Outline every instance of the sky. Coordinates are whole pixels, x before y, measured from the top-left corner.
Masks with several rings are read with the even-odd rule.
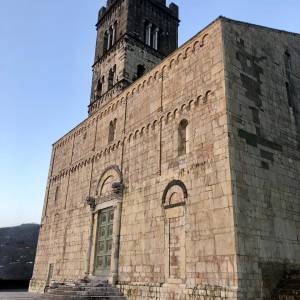
[[[40,223],[52,144],[87,116],[87,107],[89,100],[91,80],[91,66],[93,61],[95,42],[95,25],[99,8],[105,4],[106,0],[0,0],[0,126],[2,130],[0,138],[0,227],[14,226],[25,223]],[[194,0],[174,0],[180,7],[180,20],[179,43],[183,43],[220,15],[239,20],[300,33],[300,0],[213,0],[208,1]]]

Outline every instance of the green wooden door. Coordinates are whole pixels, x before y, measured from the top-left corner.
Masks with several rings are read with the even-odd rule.
[[[113,229],[113,224],[114,212],[112,207],[107,209],[103,210],[99,213],[98,218],[97,238],[96,245],[95,269],[95,276],[105,276],[109,275],[110,271],[111,263],[112,241]]]

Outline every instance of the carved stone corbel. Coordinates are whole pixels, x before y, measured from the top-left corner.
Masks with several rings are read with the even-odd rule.
[[[93,212],[95,210],[96,206],[96,199],[93,197],[89,196],[86,198],[86,202],[88,206],[90,206],[91,211]]]

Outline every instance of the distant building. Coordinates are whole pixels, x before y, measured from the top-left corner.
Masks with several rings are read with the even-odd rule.
[[[31,283],[31,291],[42,292],[52,282],[73,282],[88,276],[96,276],[117,285],[128,299],[278,299],[280,293],[293,293],[285,280],[300,278],[300,161],[299,144],[300,120],[300,35],[250,24],[234,21],[221,17],[213,22],[177,50],[178,20],[178,7],[172,3],[167,8],[165,0],[111,0],[100,10],[97,26],[97,40],[89,114],[85,120],[55,143],[53,148],[34,273]]]

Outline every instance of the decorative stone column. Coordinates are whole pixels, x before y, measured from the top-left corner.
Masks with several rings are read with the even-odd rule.
[[[151,23],[147,25],[146,32],[146,44],[149,46],[151,46],[151,42],[152,30],[152,25]]]
[[[112,25],[112,41],[111,45],[112,47],[115,43],[116,31],[115,25]]]
[[[159,28],[156,27],[154,30],[153,39],[153,48],[156,50],[158,50],[158,40],[159,32]]]
[[[89,231],[88,246],[88,250],[86,256],[86,263],[85,274],[86,276],[90,275],[90,263],[92,246],[93,238],[94,219],[94,213],[96,206],[96,202],[95,198],[91,197],[87,197],[86,202],[90,207],[90,213],[91,211],[90,218],[90,226]]]

